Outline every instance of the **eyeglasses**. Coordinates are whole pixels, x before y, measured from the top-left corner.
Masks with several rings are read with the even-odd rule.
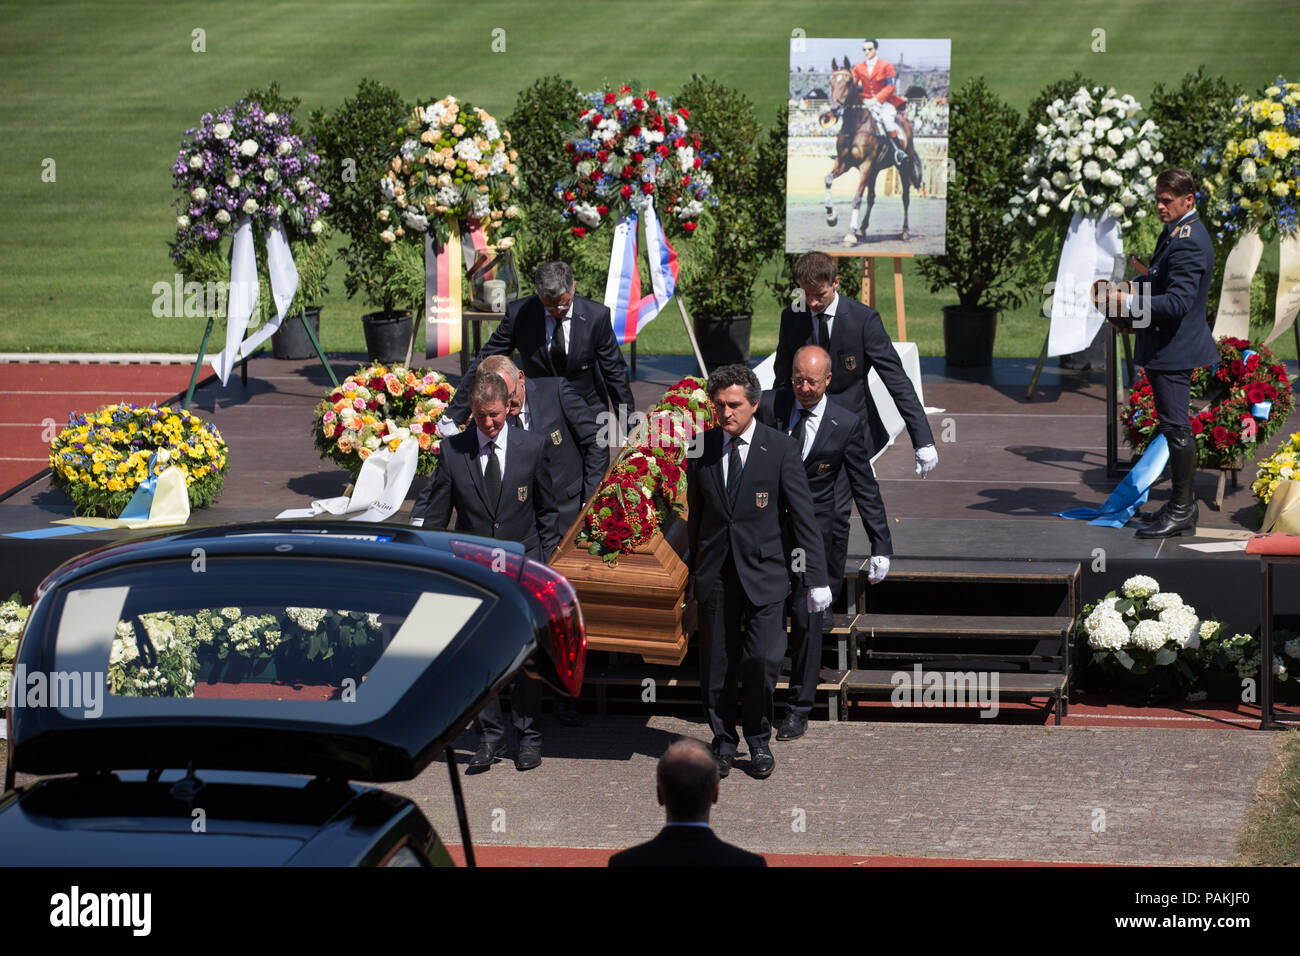
[[[811,387],[819,385],[826,381],[825,377],[818,379],[812,379],[800,377],[794,377],[791,379],[792,385],[796,388]]]

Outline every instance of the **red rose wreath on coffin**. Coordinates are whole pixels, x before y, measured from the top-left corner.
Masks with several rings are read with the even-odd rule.
[[[1198,450],[1197,465],[1202,468],[1221,468],[1244,459],[1281,429],[1294,406],[1290,382],[1285,368],[1267,347],[1236,338],[1219,340],[1220,361],[1213,366],[1194,369],[1191,374],[1191,393],[1194,407],[1199,399],[1209,399],[1208,407],[1188,417]],[[1136,381],[1123,414],[1129,444],[1140,456],[1157,432],[1158,421],[1151,387],[1144,371]]]
[[[679,500],[686,488],[686,455],[694,436],[717,424],[714,409],[703,390],[704,380],[689,376],[670,388],[637,426],[612,469],[594,495],[577,540],[612,567],[616,566],[618,554],[628,554],[648,543],[684,509]]]

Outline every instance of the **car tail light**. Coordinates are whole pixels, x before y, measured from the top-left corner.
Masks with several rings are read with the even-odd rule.
[[[576,593],[568,579],[545,564],[525,558],[520,581],[539,602],[547,613],[553,660],[561,683],[572,697],[580,695],[584,674],[587,643],[581,609]]]
[[[581,609],[576,593],[567,578],[545,565],[499,548],[473,542],[454,540],[450,544],[453,554],[518,578],[519,582],[542,607],[547,617],[547,627],[552,658],[560,683],[567,692],[576,697],[580,693],[585,671],[586,639]]]

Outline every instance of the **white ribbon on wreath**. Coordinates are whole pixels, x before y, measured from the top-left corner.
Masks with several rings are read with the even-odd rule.
[[[231,275],[227,314],[225,348],[211,357],[210,362],[224,386],[236,363],[253,351],[278,330],[297,291],[298,275],[289,244],[282,226],[278,225],[266,235],[267,266],[276,310],[270,321],[245,338],[246,333],[259,296],[259,286],[252,225],[248,216],[239,219],[232,244],[231,259]]]

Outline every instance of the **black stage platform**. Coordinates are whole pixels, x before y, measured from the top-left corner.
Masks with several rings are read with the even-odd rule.
[[[905,435],[875,463],[890,518],[895,554],[912,559],[1080,561],[1083,601],[1096,599],[1136,572],[1154,576],[1165,590],[1177,591],[1204,616],[1214,614],[1241,632],[1256,629],[1259,619],[1259,561],[1239,550],[1202,551],[1184,545],[1239,548],[1257,521],[1246,469],[1241,486],[1228,494],[1222,511],[1210,510],[1217,475],[1202,472],[1198,479],[1201,520],[1199,537],[1150,542],[1134,539],[1132,529],[1109,529],[1054,517],[1053,512],[1102,502],[1117,482],[1105,474],[1104,389],[1101,372],[1045,371],[1032,403],[1024,398],[1033,362],[1019,359],[996,360],[992,369],[948,375],[940,359],[922,359],[925,398],[940,457],[938,469],[924,482],[913,474],[911,448]],[[269,519],[284,509],[307,507],[312,499],[340,495],[348,477],[316,454],[309,432],[312,409],[328,390],[328,379],[318,363],[251,359],[248,387],[209,385],[197,391],[193,410],[217,424],[231,449],[232,471],[219,504],[193,513],[188,526]],[[73,516],[72,506],[44,477],[0,501],[0,596],[17,591],[28,601],[41,578],[61,562],[100,545],[157,532],[104,531],[38,539],[11,538],[11,533],[56,528],[50,521]],[[692,361],[682,356],[642,356],[633,390],[640,405],[647,405],[683,375],[695,372]],[[1280,571],[1276,595],[1277,614],[1300,613],[1300,579]],[[870,548],[855,518],[848,563],[855,571]],[[340,376],[355,367],[364,356],[331,357]],[[457,380],[457,358],[430,363]],[[1154,489],[1149,509],[1167,497],[1167,479]]]

